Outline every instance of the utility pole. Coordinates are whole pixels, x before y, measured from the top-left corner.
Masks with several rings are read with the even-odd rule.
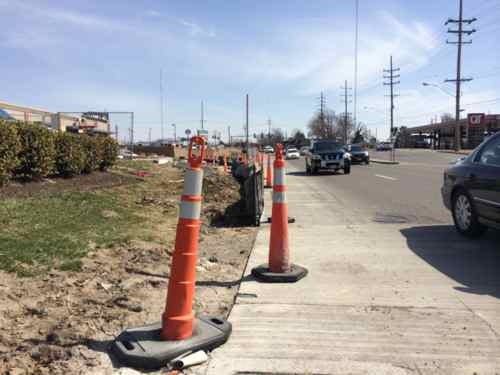
[[[162,144],[164,137],[164,107],[163,90],[163,86],[162,69],[160,69],[160,103],[161,123],[161,139],[160,144]]]
[[[148,133],[149,133],[148,135],[149,141],[149,145],[151,145],[152,141],[151,134],[151,130],[152,130],[150,127]]]
[[[174,129],[174,142],[175,144],[177,139],[176,130],[176,124],[174,123],[173,122],[172,126]]]
[[[358,55],[359,33],[359,0],[355,0],[355,50],[354,52],[355,56],[354,67],[354,97],[353,116],[353,120],[354,126],[356,126],[357,118],[357,99],[358,77]]]
[[[134,148],[134,112],[132,112],[131,115],[131,152],[133,152]]]
[[[232,127],[228,126],[228,140],[230,147],[232,143],[231,140],[231,128]]]
[[[268,127],[268,142],[270,145],[271,141],[271,128],[272,124],[271,119],[269,116],[267,123]]]
[[[388,79],[389,81],[383,84],[390,86],[390,102],[391,107],[390,128],[390,138],[392,146],[392,156],[393,162],[395,158],[394,141],[393,143],[394,131],[394,97],[400,95],[394,95],[394,85],[400,84],[400,80],[395,80],[400,78],[400,73],[399,75],[400,68],[393,68],[393,59],[391,54],[390,59],[390,68],[387,70],[384,69],[384,73],[388,73],[388,76],[384,75],[384,79]]]
[[[319,100],[320,100],[319,107],[320,105],[320,119],[323,124],[324,122],[324,111],[325,109],[326,99],[324,96],[323,92],[321,92]]]
[[[476,18],[467,19],[463,19],[463,0],[459,0],[459,15],[458,19],[448,19],[445,23],[445,25],[451,24],[457,24],[458,28],[457,30],[448,29],[447,33],[453,34],[457,34],[458,40],[451,42],[447,40],[447,44],[457,44],[457,56],[456,79],[448,79],[444,82],[456,82],[456,108],[455,141],[455,150],[458,151],[461,149],[461,139],[460,116],[460,111],[461,83],[464,82],[471,81],[473,78],[462,78],[461,73],[461,66],[462,44],[472,44],[471,40],[467,41],[463,41],[463,34],[470,35],[477,31],[475,29],[467,30],[462,29],[464,24],[471,24],[477,20]],[[468,125],[466,125],[466,145],[468,142]]]
[[[384,75],[384,79],[388,79],[389,81],[383,84],[390,87],[391,109],[390,130],[391,140],[392,140],[394,129],[394,97],[399,95],[394,95],[394,85],[400,84],[400,81],[394,81],[400,78],[400,74],[394,74],[400,71],[400,68],[393,68],[393,59],[391,54],[390,59],[390,69],[384,69],[384,73],[388,73],[390,75]]]
[[[115,138],[117,142],[119,142],[118,131],[118,125],[115,125]]]
[[[204,121],[205,123],[204,116],[204,103],[205,102],[201,101],[201,128],[203,131],[204,127]]]
[[[345,80],[345,83],[343,87],[340,88],[343,90],[342,97],[343,95],[343,102],[345,106],[344,117],[344,127],[343,132],[344,144],[348,144],[348,122],[349,120],[348,103],[352,102],[349,99],[352,95],[347,92],[353,88],[349,88],[347,80]]]
[[[248,161],[249,155],[249,96],[250,95],[246,94],[246,143],[247,159]]]

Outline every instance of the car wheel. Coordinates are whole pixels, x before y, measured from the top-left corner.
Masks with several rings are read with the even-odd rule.
[[[350,174],[351,170],[351,163],[347,161],[345,161],[344,168],[343,167],[344,173],[345,174]]]
[[[368,165],[370,164],[370,160],[368,157],[365,161],[365,164]]]
[[[486,227],[479,223],[476,210],[470,197],[465,190],[459,190],[453,195],[452,208],[453,217],[456,229],[461,234],[468,237],[479,237],[486,231]]]

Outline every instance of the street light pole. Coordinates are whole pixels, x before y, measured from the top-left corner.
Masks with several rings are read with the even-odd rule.
[[[176,143],[177,136],[176,135],[176,125],[174,122],[172,125],[174,129],[174,143]]]
[[[446,90],[439,85],[432,83],[427,82],[423,82],[422,85],[425,86],[431,86],[437,88],[443,92],[444,93],[450,96],[455,97],[455,95]]]

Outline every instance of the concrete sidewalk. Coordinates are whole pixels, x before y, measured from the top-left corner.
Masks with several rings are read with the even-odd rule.
[[[288,177],[290,215],[298,220],[290,225],[291,261],[309,268],[309,276],[295,284],[267,284],[254,281],[249,274],[254,266],[267,262],[269,234],[269,225],[264,225],[259,232],[230,320],[233,324],[233,333],[227,344],[213,352],[213,357],[208,366],[208,374],[430,374],[494,374],[500,371],[500,289],[480,280],[491,276],[498,280],[499,265],[485,259],[480,270],[472,265],[479,249],[484,255],[497,250],[494,241],[481,241],[475,246],[459,237],[448,225],[375,224],[354,207],[346,210],[339,198],[324,191],[307,176],[293,174]],[[470,258],[471,270],[455,260],[455,254]],[[478,287],[472,289],[470,281],[476,278]],[[265,209],[271,208],[269,191]]]

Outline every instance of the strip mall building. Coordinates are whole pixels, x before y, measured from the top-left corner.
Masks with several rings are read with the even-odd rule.
[[[78,133],[89,133],[89,132],[110,134],[110,125],[108,113],[94,112],[72,113],[56,113],[41,109],[12,104],[4,102],[0,102],[0,110],[2,110],[2,118],[9,120],[20,121],[28,123],[39,123],[53,130],[77,132]]]
[[[436,149],[453,149],[455,137],[455,121],[439,123],[407,128],[402,128],[398,141],[398,147],[430,147]],[[487,135],[500,131],[500,114],[469,113],[466,119],[460,120],[461,137],[462,143],[461,148],[474,148],[480,144]]]

